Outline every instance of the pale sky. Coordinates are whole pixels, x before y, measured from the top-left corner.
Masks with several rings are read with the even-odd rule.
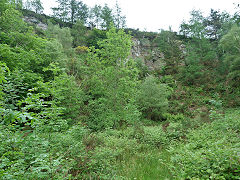
[[[231,14],[236,11],[234,3],[240,3],[240,1],[236,0],[118,0],[118,3],[121,8],[124,15],[126,15],[127,27],[137,29],[157,32],[161,29],[168,30],[170,25],[174,31],[178,31],[178,29],[183,20],[189,20],[189,12],[194,9],[199,10],[207,14],[209,13],[211,8],[215,10],[219,10],[223,11],[225,10]],[[92,7],[96,4],[104,5],[105,3],[109,5],[112,9],[116,4],[116,0],[81,0],[90,7]],[[46,14],[50,14],[51,12],[50,8],[56,6],[55,0],[41,0],[44,6],[45,12]]]

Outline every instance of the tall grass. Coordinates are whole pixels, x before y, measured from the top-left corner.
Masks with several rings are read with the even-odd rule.
[[[133,156],[126,156],[126,157],[123,161],[119,162],[118,170],[119,176],[123,177],[123,179],[148,180],[158,180],[173,179],[173,177],[166,163],[170,161],[170,154],[165,150],[160,150],[154,149],[156,150],[150,150],[146,152],[142,153],[139,153]]]

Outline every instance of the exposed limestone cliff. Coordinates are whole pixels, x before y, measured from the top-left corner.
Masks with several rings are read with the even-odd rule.
[[[25,22],[29,23],[30,24],[35,25],[39,28],[45,30],[47,29],[47,24],[42,23],[41,21],[34,17],[23,16],[25,17],[23,18]]]

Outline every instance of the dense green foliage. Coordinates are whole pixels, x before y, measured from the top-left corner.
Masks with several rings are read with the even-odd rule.
[[[168,108],[168,95],[169,95],[167,87],[165,85],[157,83],[155,78],[150,76],[149,75],[139,87],[139,91],[137,95],[137,102],[139,107],[143,113],[143,115],[149,119],[156,120],[160,120],[163,116],[163,114],[167,112]]]
[[[187,135],[187,139],[188,139],[186,143],[180,143],[173,147],[171,147],[172,159],[173,163],[177,166],[174,167],[182,167],[176,170],[175,174],[184,179],[193,178],[210,179],[208,178],[217,179],[239,179],[240,166],[239,165],[239,155],[238,155],[240,146],[239,141],[239,131],[240,127],[239,120],[239,111],[227,111],[226,118],[222,118],[215,120],[212,124],[208,124],[198,129],[193,131]]]
[[[117,3],[114,11],[106,5],[102,7],[97,5],[90,9],[80,1],[59,0],[54,12],[55,19],[44,20],[48,25],[45,31],[23,21],[21,11],[29,16],[30,11],[22,10],[22,2],[2,0],[0,4],[0,179],[239,179],[240,168],[239,161],[240,146],[239,142],[240,124],[239,116],[240,78],[239,39],[240,33],[239,16],[212,10],[209,16],[205,17],[198,11],[193,11],[190,21],[182,23],[180,34],[162,30],[158,33],[141,32],[137,30],[132,31],[133,38],[129,29],[123,30],[125,20]],[[35,0],[24,3],[24,8],[42,13],[41,1]],[[46,17],[34,13],[35,18]],[[88,23],[92,28],[85,28]]]

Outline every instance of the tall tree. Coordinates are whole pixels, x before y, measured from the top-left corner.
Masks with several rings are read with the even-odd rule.
[[[102,21],[101,16],[102,7],[100,5],[96,5],[92,8],[91,9],[89,15],[89,24],[92,29],[94,27],[99,28],[101,21]]]
[[[181,75],[181,79],[186,83],[190,85],[194,84],[198,84],[210,82],[214,79],[214,74],[213,72],[217,63],[217,59],[216,52],[212,44],[208,38],[207,30],[204,24],[205,19],[200,11],[192,11],[190,21],[181,25],[181,32],[187,37],[192,39],[186,45],[186,52],[185,56],[184,61],[185,66],[182,67]]]
[[[68,18],[69,10],[68,6],[69,8],[69,0],[56,0],[57,4],[58,2],[58,7],[52,8],[54,16],[55,17],[60,19],[64,22],[67,22]]]
[[[216,40],[218,40],[220,39],[222,35],[226,34],[228,30],[229,30],[233,23],[229,14],[225,12],[222,12],[222,13],[219,11],[211,9],[210,15],[209,16],[205,18],[204,22],[203,22],[206,29],[207,34],[209,38]]]
[[[88,16],[88,9],[87,5],[82,2],[83,1],[73,0],[57,0],[58,4],[59,4],[58,7],[54,8],[52,8],[53,12],[54,12],[54,16],[61,19],[62,21],[66,22],[70,22],[73,24],[78,20],[82,21],[85,23],[86,23]]]
[[[120,29],[118,28],[124,28],[126,25],[126,16],[124,16],[122,15],[122,11],[118,3],[118,1],[116,1],[115,9],[114,18],[115,23],[116,27],[116,28]]]
[[[87,19],[89,15],[89,10],[88,6],[81,1],[80,0],[77,4],[77,12],[75,17],[72,18],[74,18],[74,22],[77,22],[75,21],[79,20],[85,23],[87,22]]]
[[[26,0],[24,3],[24,9],[31,10],[32,10],[31,0],[30,2],[30,0]]]
[[[220,48],[224,51],[224,57],[225,71],[226,69],[225,74],[227,74],[227,83],[234,87],[239,88],[240,82],[240,38],[240,27],[239,27],[236,25],[234,25],[228,33],[222,37],[219,44]]]
[[[207,35],[206,30],[203,23],[204,19],[202,12],[200,11],[193,10],[191,13],[191,18],[188,23],[184,22],[181,25],[180,33],[187,37],[200,38],[198,39],[205,38]]]
[[[101,17],[103,21],[101,25],[101,27],[105,29],[109,29],[112,22],[113,24],[114,22],[114,18],[113,14],[112,9],[109,8],[107,4],[105,4],[105,5],[102,9],[101,13]]]
[[[91,48],[89,55],[85,63],[87,71],[85,71],[88,81],[83,82],[86,86],[91,99],[89,99],[89,121],[87,123],[89,127],[95,130],[101,130],[107,128],[117,128],[122,126],[122,125],[134,123],[134,121],[138,121],[140,114],[135,105],[135,100],[138,72],[132,59],[128,59],[131,49],[132,42],[131,41],[131,36],[125,34],[123,30],[117,31],[115,27],[110,27],[110,29],[107,33],[107,39],[98,42],[100,49]]]
[[[162,52],[164,55],[164,61],[166,64],[164,73],[167,74],[174,74],[178,72],[179,64],[183,62],[181,60],[183,56],[182,42],[178,39],[178,38],[175,33],[170,30],[168,31],[161,30],[161,31],[155,39],[154,42],[158,47],[161,53]]]
[[[74,20],[75,22],[75,17],[77,13],[78,7],[78,2],[75,0],[70,0],[69,5],[70,20],[73,25]]]
[[[35,12],[36,13],[40,14],[43,13],[44,7],[43,9],[42,2],[39,0],[34,0],[31,2],[31,6],[32,8]]]
[[[12,6],[13,4],[14,8],[18,9],[22,9],[23,3],[23,1],[21,0],[10,0],[8,1]]]

